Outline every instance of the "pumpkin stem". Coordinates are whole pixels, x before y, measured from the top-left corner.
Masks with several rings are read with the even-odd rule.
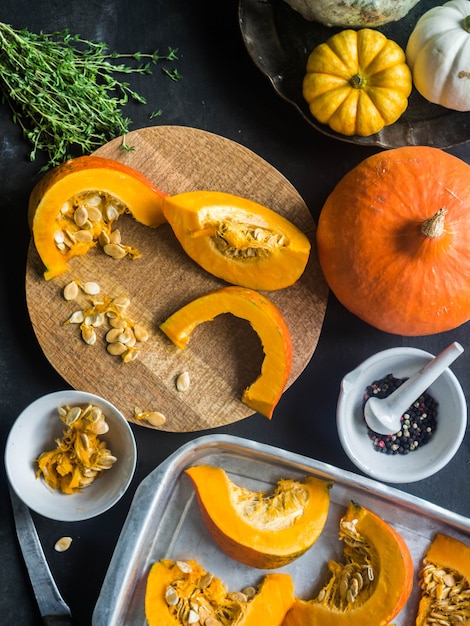
[[[462,21],[462,26],[465,31],[470,33],[470,15],[467,15]]]
[[[424,221],[421,227],[421,231],[426,237],[433,238],[437,238],[441,236],[444,230],[444,226],[445,216],[448,212],[446,208],[442,207],[432,216]]]
[[[366,83],[366,81],[364,77],[363,78],[360,74],[356,74],[350,78],[349,82],[351,86],[352,87],[358,89],[364,88]]]

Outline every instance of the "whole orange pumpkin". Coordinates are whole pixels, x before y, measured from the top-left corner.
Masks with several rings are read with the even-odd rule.
[[[413,146],[388,150],[369,157],[345,175],[328,197],[320,215],[317,232],[319,259],[326,279],[333,293],[346,308],[371,325],[386,332],[409,336],[428,335],[453,329],[470,319],[470,165],[438,148]]]

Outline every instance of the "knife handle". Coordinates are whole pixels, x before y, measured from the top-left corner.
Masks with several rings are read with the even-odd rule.
[[[42,620],[45,626],[73,626],[73,621],[71,615],[50,615],[48,616],[43,616]]]

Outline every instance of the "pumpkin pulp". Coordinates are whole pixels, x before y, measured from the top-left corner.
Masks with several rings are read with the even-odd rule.
[[[50,279],[68,270],[68,259],[85,254],[101,240],[103,246],[113,243],[112,227],[122,213],[131,213],[136,220],[147,226],[156,227],[165,221],[162,210],[163,199],[166,194],[157,188],[139,172],[119,162],[97,156],[83,156],[66,162],[50,170],[33,188],[29,201],[29,216],[35,245],[40,257],[46,268],[45,278]],[[138,251],[129,246],[122,246],[119,241],[119,247],[132,257],[139,256]]]
[[[297,600],[286,616],[284,626],[362,626],[370,623],[376,626],[386,626],[402,609],[411,593],[414,573],[412,557],[403,539],[395,529],[372,512],[351,502],[340,523],[340,538],[344,543],[345,563],[329,562],[331,577],[315,598],[311,600]]]
[[[187,626],[188,622],[183,616],[198,617],[197,624],[212,623],[222,626],[258,626],[263,623],[272,626],[281,626],[285,614],[294,601],[294,591],[292,579],[288,574],[267,574],[257,588],[251,587],[239,592],[228,592],[221,580],[206,571],[195,560],[174,562],[169,560],[163,560],[153,565],[148,575],[145,598],[145,613],[149,626]]]
[[[290,286],[301,276],[308,260],[310,251],[310,241],[293,223],[274,211],[253,201],[226,193],[211,191],[193,191],[166,197],[163,203],[163,212],[175,235],[188,256],[210,273],[230,283],[254,289],[275,290]]]
[[[407,336],[427,335],[453,329],[470,319],[470,284],[467,278],[470,274],[470,202],[467,191],[470,179],[470,166],[456,157],[436,148],[412,146],[394,149],[369,157],[345,175],[328,197],[320,214],[317,231],[319,260],[329,287],[343,305],[363,320],[382,331]]]
[[[426,553],[422,568],[419,573],[419,579],[422,592],[419,605],[416,626],[425,626],[431,614],[437,620],[441,619],[450,625],[468,623],[470,619],[470,547],[458,540],[439,532],[434,538]]]
[[[254,491],[235,484],[221,468],[209,466],[194,466],[185,470],[193,483],[204,522],[215,542],[232,558],[252,567],[267,569],[284,566],[300,556],[313,545],[320,535],[326,522],[329,508],[331,482],[307,476],[303,481],[285,479],[278,482],[271,493]]]
[[[160,328],[180,350],[186,348],[193,330],[202,323],[212,320],[217,316],[224,313],[230,313],[237,317],[248,320],[260,339],[265,356],[262,363],[260,376],[242,393],[242,402],[256,411],[270,418],[279,400],[290,375],[292,363],[292,344],[289,330],[278,308],[267,298],[254,290],[241,287],[229,286],[211,292],[193,300],[174,313],[161,324]]]

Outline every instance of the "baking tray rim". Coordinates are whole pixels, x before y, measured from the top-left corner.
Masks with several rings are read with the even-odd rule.
[[[109,598],[113,598],[113,615],[124,614],[126,609],[122,603],[123,597],[119,590],[127,587],[129,581],[134,575],[134,567],[127,567],[123,573],[121,563],[132,564],[136,562],[153,521],[151,513],[155,502],[160,502],[163,511],[171,493],[171,485],[175,484],[182,471],[190,464],[186,461],[191,458],[193,465],[195,456],[217,450],[235,455],[241,452],[245,454],[256,453],[259,460],[275,459],[286,466],[294,466],[298,469],[332,481],[346,483],[351,487],[362,490],[373,496],[379,496],[391,505],[403,506],[414,513],[422,512],[441,523],[452,525],[456,531],[470,533],[470,519],[464,516],[395,487],[315,459],[271,445],[233,435],[214,434],[201,436],[182,445],[146,476],[137,487],[127,516],[117,541],[93,614],[92,626],[116,623],[109,615]],[[143,517],[138,517],[140,501],[148,506]],[[135,538],[134,542],[124,541],[127,535]]]

